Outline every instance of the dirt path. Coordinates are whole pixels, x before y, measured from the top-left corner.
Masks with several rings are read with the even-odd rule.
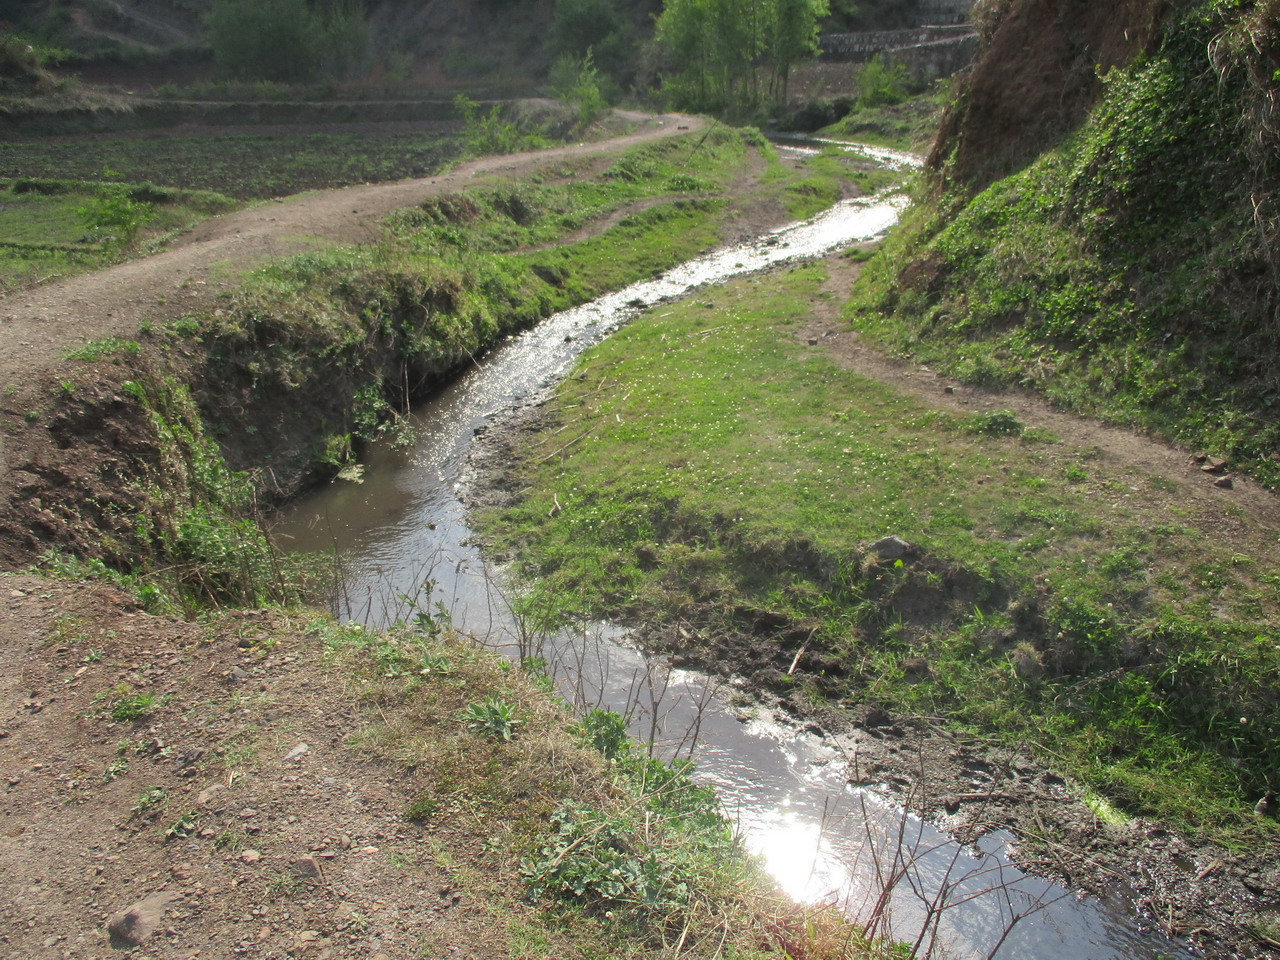
[[[1248,478],[1224,474],[1231,483],[1218,487],[1223,475],[1206,473],[1187,451],[1153,438],[1056,409],[1039,397],[1016,391],[993,391],[952,381],[926,366],[892,359],[862,342],[839,315],[861,267],[841,257],[827,259],[829,298],[816,302],[810,321],[798,335],[850,371],[888,384],[935,407],[965,413],[1012,409],[1027,427],[1046,429],[1061,441],[1059,457],[1090,460],[1095,471],[1103,471],[1123,482],[1097,494],[1111,498],[1113,508],[1127,512],[1176,513],[1214,539],[1249,546],[1264,556],[1280,547],[1280,497]]]
[[[239,274],[262,262],[303,250],[316,239],[338,242],[369,241],[377,236],[379,221],[394,211],[454,190],[481,175],[520,175],[555,162],[602,158],[643,142],[702,128],[705,121],[684,115],[621,114],[639,127],[635,133],[594,143],[577,144],[530,153],[490,157],[464,164],[440,176],[305,194],[206,221],[165,252],[0,299],[0,385],[13,390],[39,380],[62,351],[86,340],[112,336],[132,337],[143,321],[160,322],[211,308],[218,295],[233,288]]]

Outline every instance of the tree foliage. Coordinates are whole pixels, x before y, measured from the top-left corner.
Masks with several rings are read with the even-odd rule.
[[[648,4],[638,4],[624,0],[555,0],[554,12],[548,35],[547,49],[554,63],[566,57],[581,61],[590,50],[595,66],[610,85],[625,87],[633,83],[637,71],[640,42],[640,25],[649,22],[642,8]]]
[[[576,128],[582,131],[608,110],[608,103],[600,88],[599,72],[595,65],[592,51],[588,49],[586,56],[581,59],[568,56],[561,57],[553,66],[550,78],[552,90],[558,99],[574,108],[577,116]]]
[[[656,39],[667,60],[663,83],[671,100],[680,107],[744,115],[785,97],[787,80],[794,64],[815,50],[819,19],[828,13],[827,0],[667,0],[657,24]]]
[[[206,19],[207,37],[219,68],[228,75],[244,79],[302,83],[324,77],[334,79],[347,76],[362,64],[367,56],[369,31],[361,8],[355,0],[334,0],[313,9],[305,0],[216,0]]]

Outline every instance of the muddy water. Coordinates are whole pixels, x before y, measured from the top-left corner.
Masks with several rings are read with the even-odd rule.
[[[895,223],[902,198],[842,202],[816,219],[684,264],[668,273],[557,316],[496,348],[414,413],[418,443],[406,453],[379,446],[370,451],[362,484],[336,483],[297,503],[274,529],[282,545],[303,550],[338,549],[342,564],[337,613],[378,628],[410,614],[408,603],[445,605],[457,626],[503,654],[543,656],[567,695],[581,706],[607,706],[631,716],[633,732],[664,756],[693,756],[699,780],[716,786],[728,814],[786,891],[800,900],[838,902],[860,921],[879,917],[879,932],[920,944],[918,955],[945,950],[949,956],[1093,960],[1189,955],[1185,950],[1144,932],[1120,898],[1108,903],[1078,898],[1060,887],[1021,873],[1006,859],[1006,836],[988,835],[974,848],[963,848],[925,822],[904,814],[874,791],[850,789],[848,762],[829,743],[768,716],[749,717],[730,707],[717,682],[652,662],[627,645],[622,630],[604,623],[548,636],[531,636],[511,612],[502,583],[472,544],[461,495],[473,436],[496,418],[530,401],[568,372],[577,355],[644,309],[686,294],[700,286],[873,238]]]

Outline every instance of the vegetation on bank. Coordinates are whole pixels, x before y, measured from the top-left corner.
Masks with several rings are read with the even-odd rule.
[[[255,519],[244,497],[221,490],[252,483],[264,492],[296,489],[316,471],[334,474],[351,466],[360,443],[382,436],[409,441],[401,414],[409,401],[505,335],[554,312],[654,273],[718,243],[722,225],[735,211],[723,189],[760,163],[768,181],[748,203],[772,194],[778,206],[822,203],[836,159],[817,157],[813,176],[783,174],[769,146],[755,135],[717,128],[629,150],[597,174],[591,160],[559,162],[530,184],[493,179],[462,194],[439,196],[388,218],[383,239],[363,246],[325,247],[261,267],[211,316],[186,316],[162,327],[147,325],[136,340],[92,341],[67,356],[84,365],[82,376],[73,366],[44,409],[31,409],[26,423],[130,421],[124,429],[152,433],[151,443],[165,449],[170,406],[196,403],[206,417],[182,417],[181,450],[164,464],[187,464],[172,509],[142,522],[166,481],[145,458],[118,468],[126,487],[94,492],[86,504],[57,506],[69,525],[68,549],[133,573],[166,570],[173,601],[254,602],[237,566],[255,554],[237,546]],[[270,465],[270,477],[225,473],[226,484],[189,485],[218,471],[202,469],[207,434],[218,439],[235,470]],[[226,504],[216,515],[187,516],[180,504]],[[292,596],[286,570],[272,598]]]
[[[116,846],[133,866],[179,862],[186,873],[212,873],[234,880],[218,893],[233,913],[213,918],[182,912],[170,918],[187,950],[258,934],[280,914],[307,915],[348,956],[368,952],[370,943],[395,942],[415,955],[438,956],[461,943],[482,944],[490,954],[540,960],[679,956],[749,960],[850,960],[878,955],[830,911],[785,904],[717,811],[712,793],[628,742],[622,717],[595,711],[576,721],[540,678],[527,676],[430,615],[379,634],[295,607],[202,610],[196,623],[140,614],[114,590],[75,588],[24,574],[0,574],[11,608],[23,601],[22,629],[3,632],[5,648],[36,672],[52,660],[62,695],[21,731],[75,728],[75,742],[51,741],[79,776],[40,788],[33,806],[53,820],[76,814],[76,832],[48,849],[58,857],[127,829],[128,845]],[[316,842],[360,856],[357,861],[313,851],[323,867],[317,879],[291,868],[299,851]],[[90,926],[107,946],[96,908],[64,895],[61,916]],[[465,924],[431,923],[441,883],[444,904],[464,898]],[[316,762],[338,790],[298,790],[296,772]],[[96,885],[107,902],[129,895],[138,875],[126,872]],[[408,917],[375,907],[390,888],[421,908]],[[26,931],[10,939],[18,953],[30,956],[47,933]],[[334,891],[356,874],[369,897]],[[151,667],[157,644],[167,657],[163,674]],[[323,922],[343,902],[362,908]],[[20,760],[8,758],[5,775],[16,780]],[[289,927],[276,943],[296,943]]]
[[[823,299],[823,267],[813,265],[715,289],[642,318],[589,352],[552,402],[547,430],[529,444],[519,486],[529,487],[521,504],[481,519],[500,551],[515,553],[529,581],[529,609],[551,618],[609,615],[650,623],[683,622],[691,639],[670,638],[672,653],[744,673],[804,710],[870,704],[912,715],[940,716],[970,731],[1027,744],[1129,813],[1156,815],[1194,836],[1247,845],[1275,835],[1252,816],[1252,803],[1271,786],[1280,757],[1280,722],[1273,708],[1280,674],[1280,567],[1274,550],[1208,536],[1156,476],[1118,474],[1093,452],[1026,426],[1007,410],[962,416],[929,407],[885,385],[849,373],[801,336]],[[890,535],[912,545],[899,556],[880,555],[868,545]]]
[[[489,903],[493,922],[530,957],[643,957],[677,949],[681,956],[831,960],[853,960],[882,954],[832,911],[784,903],[719,811],[714,792],[689,780],[686,766],[658,762],[630,740],[622,716],[595,709],[574,720],[543,678],[527,676],[448,630],[445,620],[423,614],[410,626],[379,634],[319,619],[306,626],[383,720],[354,735],[352,748],[403,768],[418,795],[404,810],[405,819],[424,828],[465,834],[480,853],[464,866],[469,895]]]
[[[847,314],[859,331],[894,353],[932,364],[970,383],[1035,390],[1064,407],[1144,430],[1222,458],[1274,487],[1280,484],[1280,337],[1276,311],[1277,260],[1275,159],[1277,74],[1268,53],[1277,38],[1275,2],[1178,4],[1155,51],[1103,77],[1103,97],[1084,126],[1020,171],[991,183],[952,179],[945,164],[935,172],[937,196],[917,209],[872,262]]]

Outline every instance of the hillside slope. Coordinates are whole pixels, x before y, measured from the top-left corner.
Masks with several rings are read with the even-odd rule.
[[[1043,0],[1014,0],[985,21],[986,53],[962,83],[930,160],[932,199],[880,258],[855,296],[851,315],[859,329],[901,353],[935,363],[973,383],[1034,389],[1062,405],[1141,428],[1228,460],[1273,485],[1280,481],[1280,323],[1277,319],[1277,175],[1277,69],[1280,65],[1280,3],[1132,0],[1122,3],[1079,0],[1054,13]]]

